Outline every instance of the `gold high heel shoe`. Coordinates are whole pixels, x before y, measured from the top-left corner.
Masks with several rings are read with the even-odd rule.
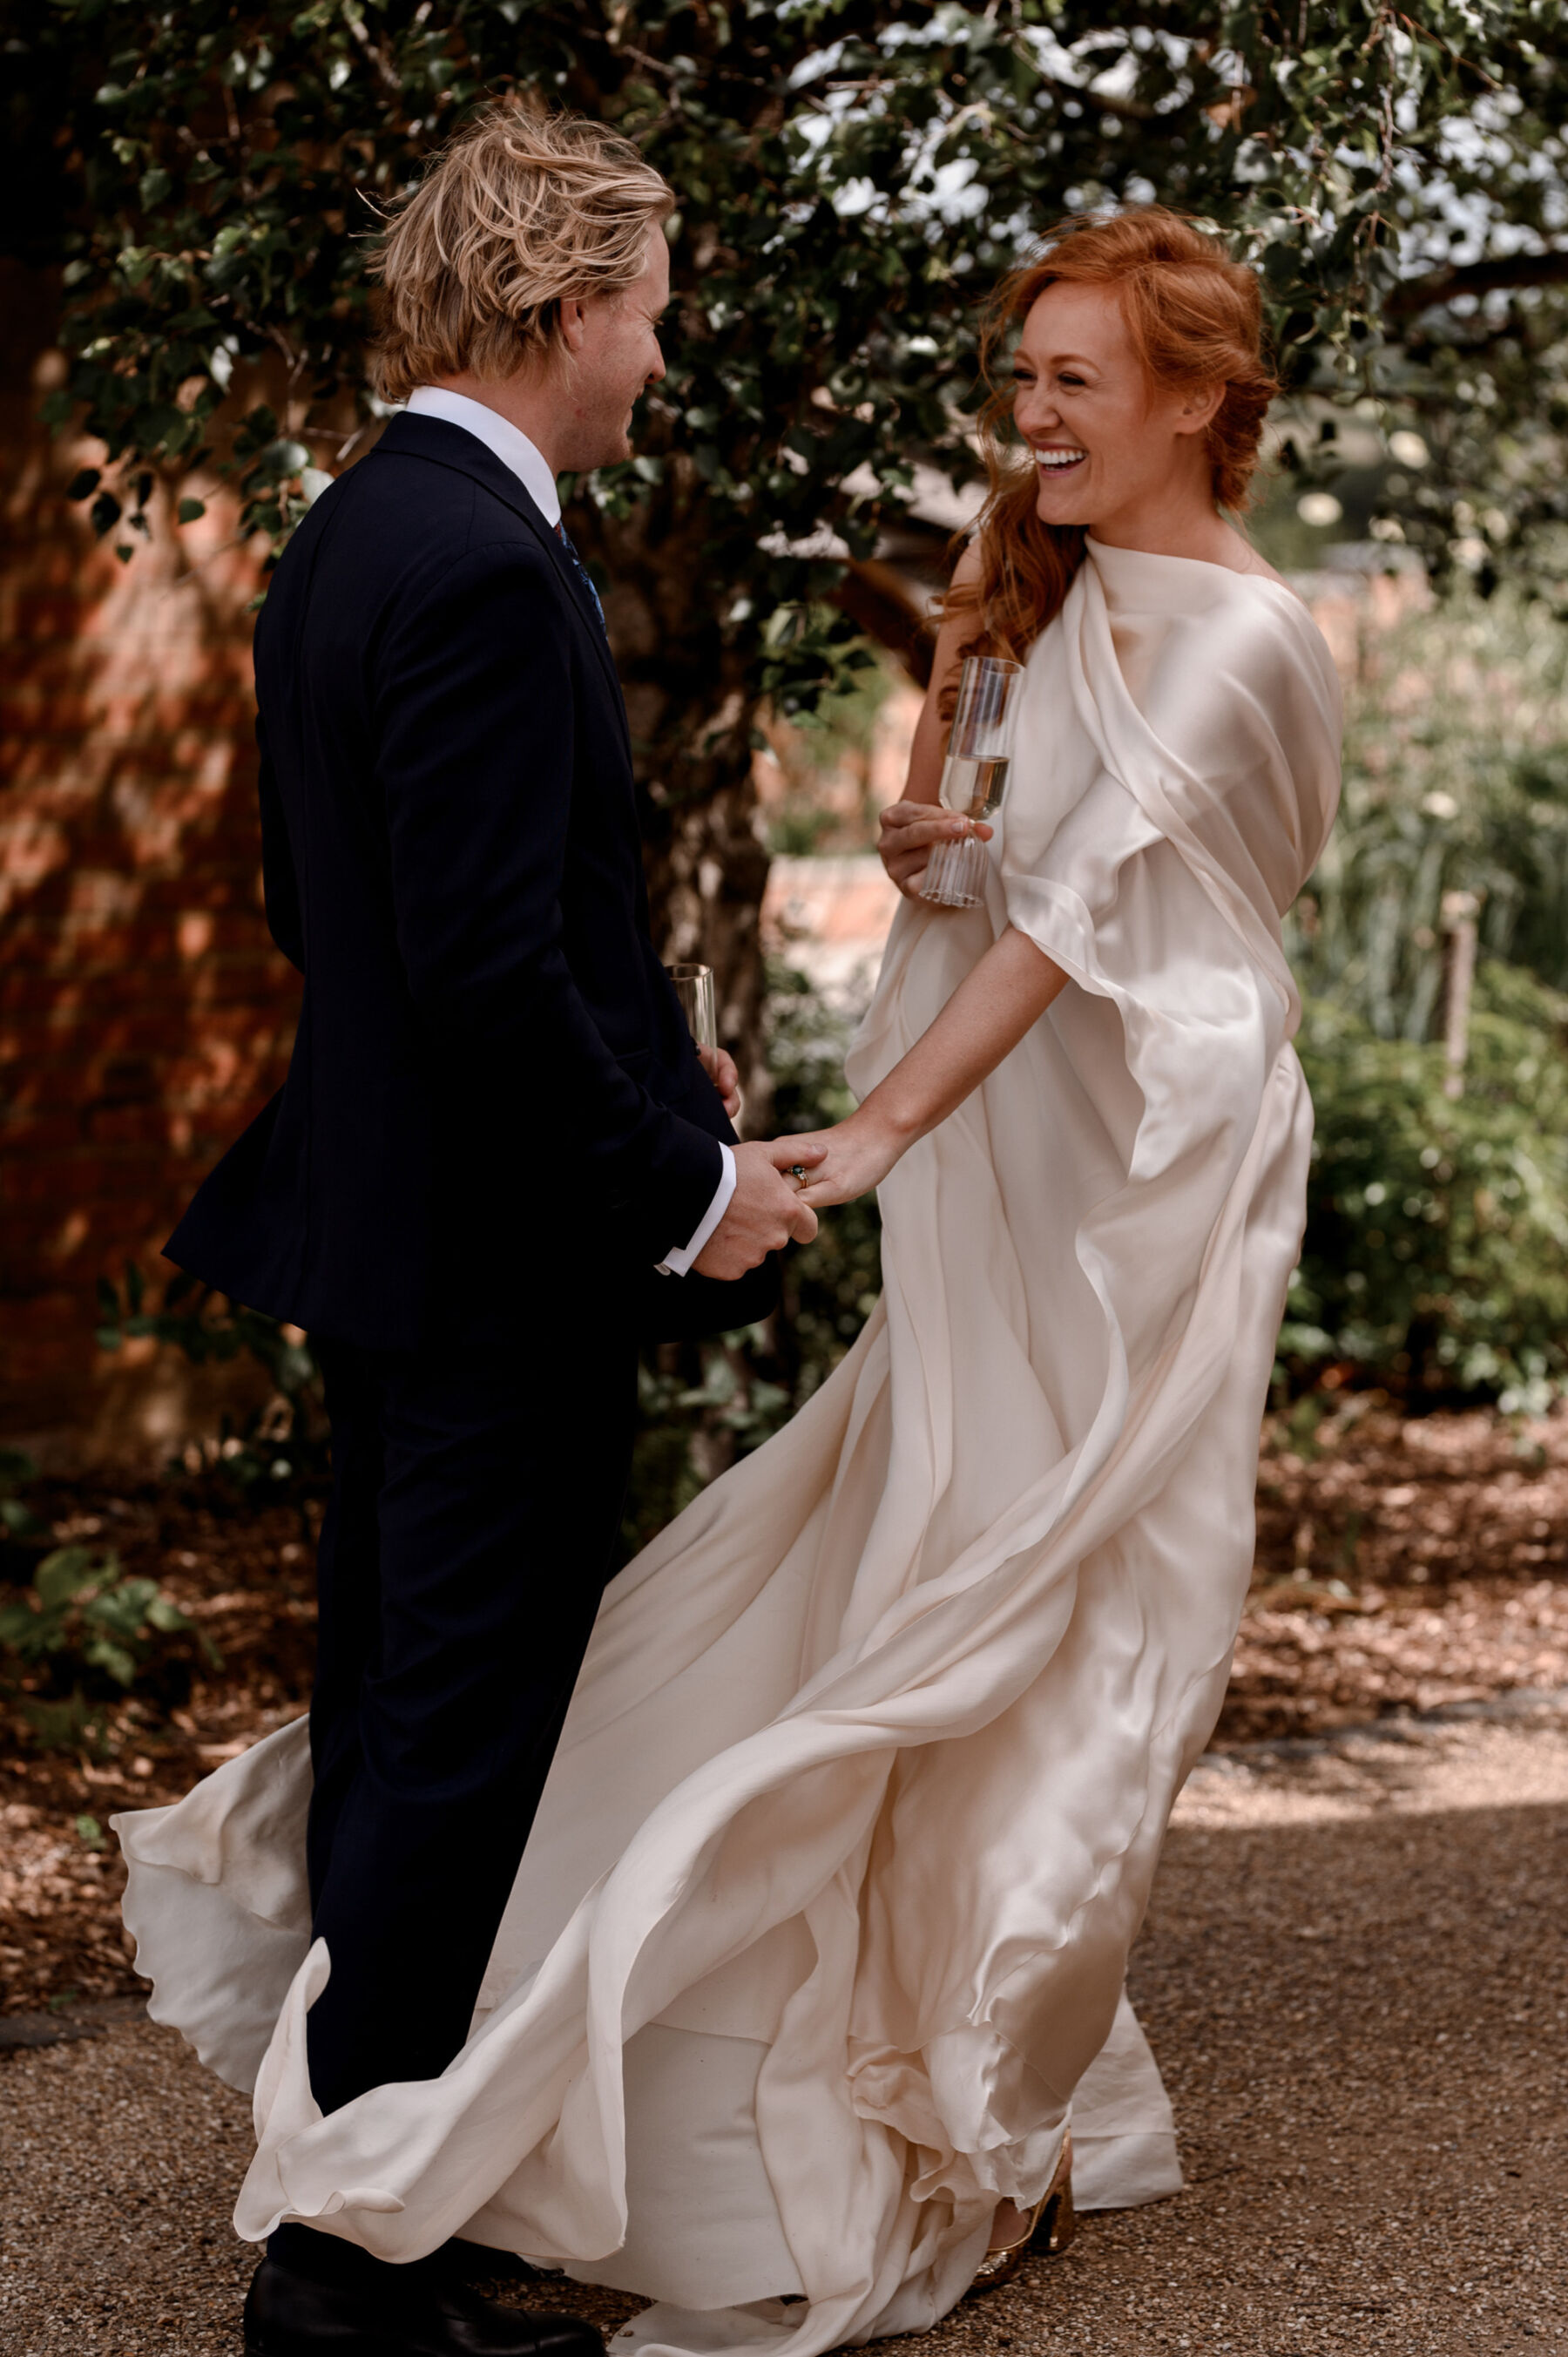
[[[971,2295],[995,2288],[1012,2280],[1030,2255],[1055,2256],[1066,2250],[1075,2236],[1077,2224],[1071,2192],[1071,2134],[1065,2140],[1061,2157],[1047,2190],[1026,2217],[1023,2229],[1011,2243],[987,2250],[969,2287]]]

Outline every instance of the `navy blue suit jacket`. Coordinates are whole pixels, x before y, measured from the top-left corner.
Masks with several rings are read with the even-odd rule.
[[[408,1348],[426,1330],[432,1302],[454,1288],[494,1287],[513,1311],[585,1286],[618,1299],[696,1228],[722,1176],[717,1140],[734,1137],[650,939],[627,719],[614,664],[585,586],[519,479],[478,439],[447,422],[406,414],[312,508],[280,562],[255,633],[266,915],[275,942],[306,977],[298,1033],[285,1085],[205,1181],[166,1249],[175,1262],[252,1308],[369,1348]]]

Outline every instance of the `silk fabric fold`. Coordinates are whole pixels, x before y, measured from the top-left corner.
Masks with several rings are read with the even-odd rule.
[[[849,1073],[863,1096],[918,1039],[990,942],[1012,923],[1065,968],[1073,985],[967,1103],[904,1157],[883,1187],[885,1295],[848,1358],[783,1432],[706,1491],[609,1588],[465,2048],[439,2080],[376,2089],[324,2119],[309,2090],[303,2028],[331,1958],[310,1942],[301,1835],[310,1770],[303,1727],[284,1728],[170,1808],[117,1819],[131,1871],[125,1910],[155,2002],[221,2076],[254,2090],[258,2149],[236,2215],[251,2240],[295,2217],[406,2261],[458,2232],[655,2298],[625,2342],[654,2352],[756,2349],[802,2356],[934,2321],[966,2288],[1001,2196],[1029,2203],[1047,2183],[1070,2120],[1085,2206],[1152,2199],[1179,2183],[1169,2106],[1122,1987],[1173,1799],[1216,1719],[1251,1562],[1257,1429],[1302,1222],[1312,1114],[1291,1041],[1299,1013],[1279,923],[1326,839],[1337,795],[1338,683],[1306,608],[1277,582],[1093,544],[1063,610],[1029,655],[1013,777],[982,910],[900,909]],[[400,1960],[417,2006],[420,1956]]]

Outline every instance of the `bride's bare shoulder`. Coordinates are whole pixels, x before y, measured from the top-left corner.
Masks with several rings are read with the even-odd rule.
[[[977,586],[983,577],[983,565],[980,538],[977,532],[967,543],[957,562],[951,578],[951,587],[965,588]]]

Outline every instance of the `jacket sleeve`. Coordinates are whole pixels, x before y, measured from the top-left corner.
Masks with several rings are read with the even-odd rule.
[[[466,554],[428,596],[396,603],[373,660],[375,770],[384,795],[397,938],[413,999],[436,1044],[490,1088],[504,1088],[509,1072],[537,1106],[542,1152],[562,1146],[599,1209],[614,1216],[637,1250],[654,1262],[693,1232],[719,1185],[724,1166],[716,1140],[657,1103],[611,1053],[579,991],[564,955],[560,900],[574,775],[575,695],[568,621],[543,555],[510,543]]]

